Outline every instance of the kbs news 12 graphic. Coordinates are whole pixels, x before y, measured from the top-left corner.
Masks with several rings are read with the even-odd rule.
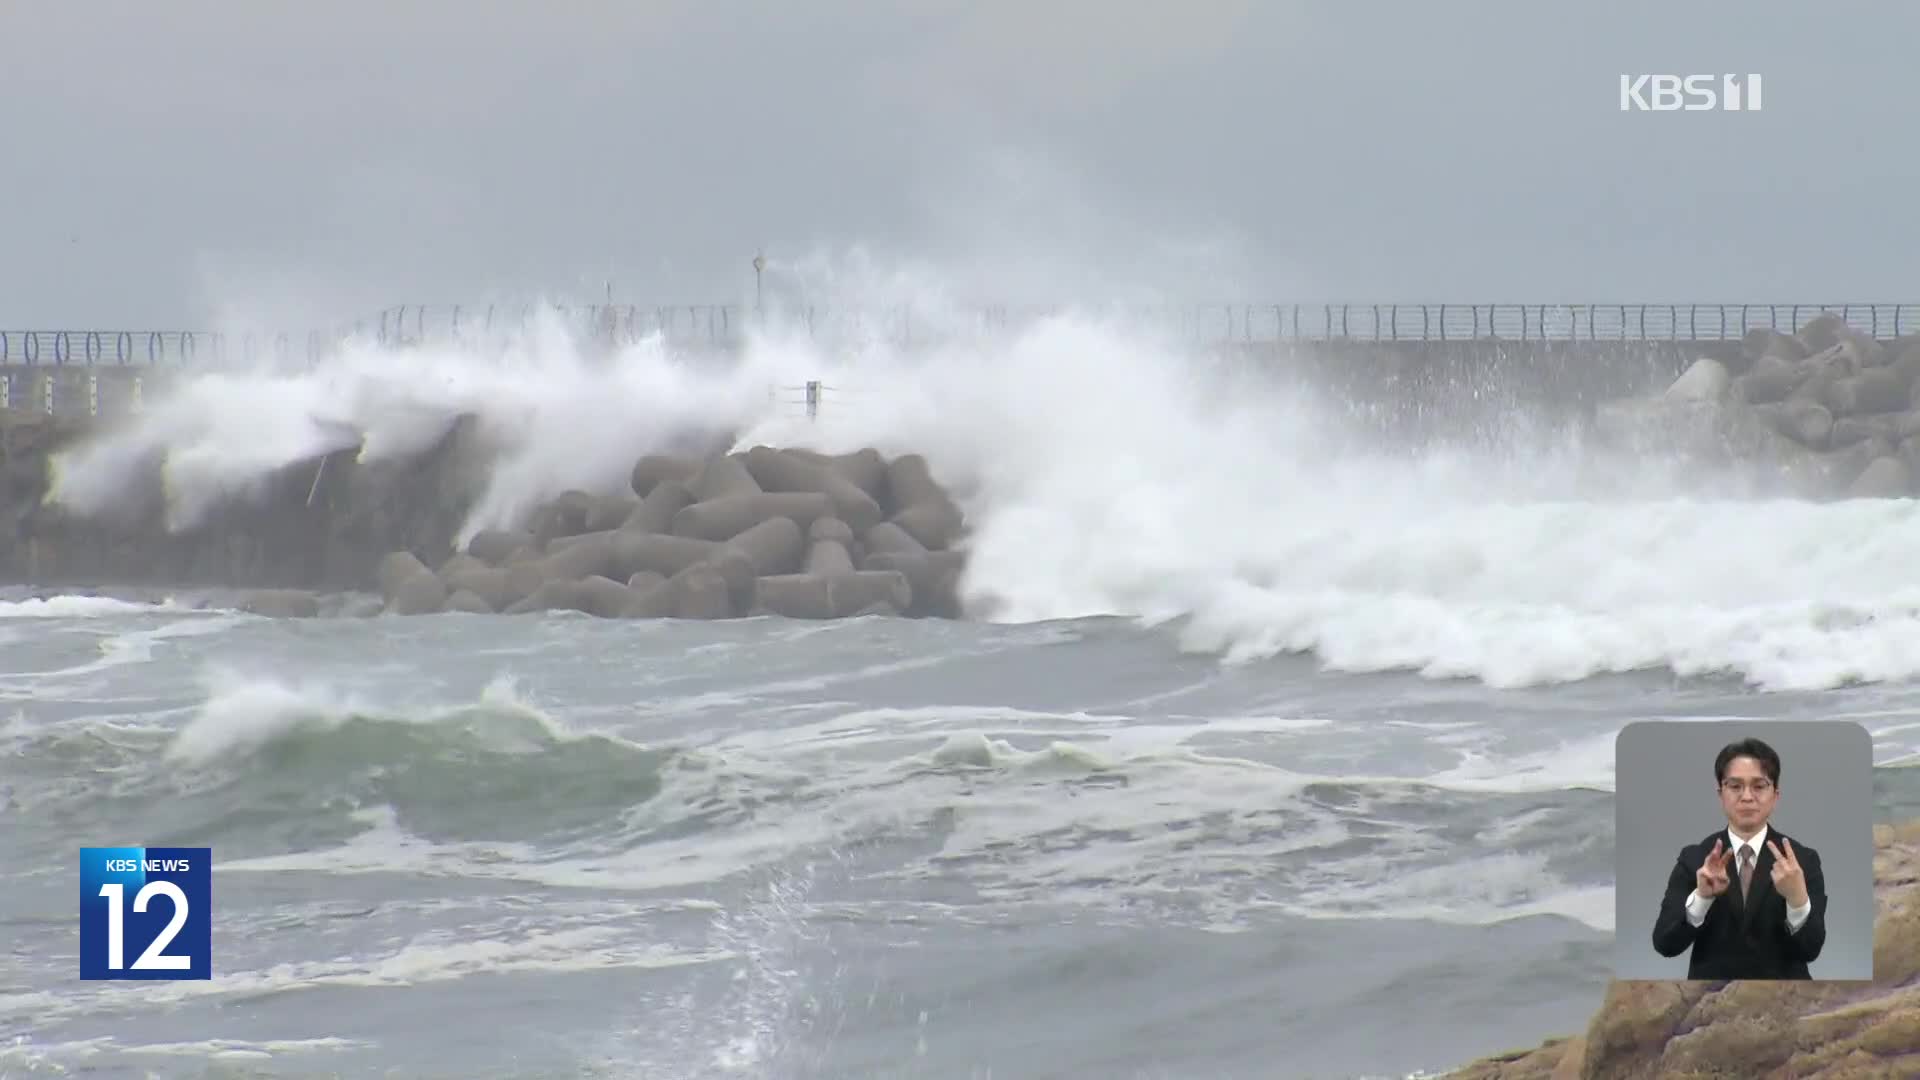
[[[92,847],[79,849],[80,979],[85,980],[211,980],[211,847]]]

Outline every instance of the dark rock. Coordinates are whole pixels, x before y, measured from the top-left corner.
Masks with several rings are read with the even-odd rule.
[[[1741,350],[1754,366],[1764,357],[1772,357],[1792,362],[1805,359],[1809,354],[1806,345],[1796,338],[1767,328],[1756,328],[1747,332],[1742,339]]]
[[[512,575],[508,569],[481,565],[477,567],[464,566],[451,573],[440,574],[441,578],[452,592],[464,592],[479,599],[492,611],[500,611],[525,594],[515,594],[512,589]]]
[[[1734,398],[1754,404],[1783,402],[1812,376],[1813,370],[1802,364],[1774,366],[1759,366],[1735,380],[1730,392]]]
[[[806,556],[807,542],[800,528],[790,517],[776,517],[762,522],[728,540],[725,546],[746,556],[756,577],[792,573],[799,570]]]
[[[761,446],[749,450],[744,457],[744,465],[762,489],[768,492],[819,492],[833,500],[835,517],[844,521],[857,533],[881,521],[882,513],[878,502],[861,488],[832,469],[779,450]]]
[[[948,498],[947,493],[932,477],[929,462],[920,454],[903,454],[890,461],[887,466],[888,496],[886,503],[889,517],[907,508],[924,503],[942,501]]]
[[[1826,407],[1816,402],[1804,399],[1792,399],[1779,405],[1762,407],[1755,409],[1778,431],[1801,445],[1816,449],[1827,447],[1834,428],[1834,417]]]
[[[828,575],[854,572],[856,568],[847,545],[835,540],[812,541],[800,572],[810,575]]]
[[[669,479],[658,484],[639,502],[620,527],[630,531],[665,534],[670,533],[675,515],[694,501],[693,495],[681,481]]]
[[[809,528],[814,520],[834,515],[833,503],[826,494],[793,492],[726,496],[696,503],[680,510],[674,517],[672,532],[679,536],[716,541],[729,540],[766,521],[780,517],[792,518],[801,529]]]
[[[864,538],[864,549],[871,554],[890,553],[921,555],[927,552],[927,547],[899,525],[891,522],[883,522],[867,532]]]
[[[740,455],[726,455],[709,458],[695,478],[688,486],[697,501],[703,502],[730,497],[759,495],[764,491],[746,467]]]
[[[483,530],[476,533],[469,541],[466,548],[468,553],[487,563],[496,565],[504,563],[508,557],[518,549],[532,547],[534,539],[532,533],[521,530]]]
[[[949,501],[942,497],[916,504],[894,515],[889,521],[911,536],[929,551],[947,550],[960,537],[964,515]]]
[[[320,612],[319,598],[314,594],[303,590],[270,589],[250,591],[242,597],[238,606],[240,610],[253,614],[270,617],[297,618],[309,618],[318,616]]]
[[[1836,414],[1841,416],[1904,412],[1909,406],[1910,385],[1897,368],[1877,367],[1864,370],[1858,374],[1835,381],[1829,394],[1830,406]]]
[[[672,617],[691,620],[710,620],[731,618],[735,613],[732,588],[720,571],[711,565],[703,563],[688,568],[670,579],[662,588],[668,590],[672,603]]]
[[[684,486],[692,481],[700,470],[701,463],[694,459],[655,454],[649,454],[636,461],[631,473],[631,488],[636,497],[644,500],[662,482],[672,480]]]
[[[966,564],[964,553],[942,550],[938,552],[904,553],[886,552],[870,555],[859,564],[863,571],[901,572],[910,585],[909,603],[897,605],[901,612],[911,617],[961,618],[963,614],[959,591]]]
[[[853,544],[856,535],[855,531],[846,523],[836,518],[822,518],[814,521],[807,531],[807,539],[814,542],[832,541],[847,545]]]
[[[1848,496],[1856,498],[1904,498],[1913,493],[1912,479],[1907,464],[1898,456],[1880,456],[1873,459],[1849,487]]]
[[[484,599],[472,592],[463,589],[453,592],[449,597],[444,608],[445,612],[456,612],[474,614],[492,614],[496,611]]]
[[[759,578],[756,596],[757,604],[769,612],[791,618],[819,620],[844,618],[878,604],[885,604],[896,610],[905,610],[912,602],[911,587],[905,575],[895,571],[870,570],[843,574],[793,574]]]
[[[1833,347],[1841,341],[1848,326],[1840,313],[1824,312],[1813,317],[1802,325],[1795,335],[1811,355]]]
[[[641,505],[641,499],[630,495],[595,496],[585,517],[585,532],[597,532],[620,528]]]
[[[449,595],[445,584],[435,575],[428,573],[409,577],[389,596],[388,611],[393,614],[402,615],[434,614],[442,611]]]
[[[548,547],[554,539],[578,535],[587,531],[586,521],[595,497],[583,491],[569,489],[535,512],[532,528],[536,546]]]

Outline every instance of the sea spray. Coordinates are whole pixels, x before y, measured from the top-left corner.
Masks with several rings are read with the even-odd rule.
[[[872,341],[844,350],[782,322],[752,333],[737,356],[678,353],[657,339],[602,352],[550,325],[515,339],[506,351],[434,343],[395,349],[355,343],[313,371],[235,373],[189,378],[150,414],[66,458],[58,497],[79,510],[128,494],[128,463],[165,448],[176,521],[191,520],[213,496],[360,431],[365,456],[403,455],[462,414],[476,415],[498,458],[460,534],[516,524],[561,490],[626,491],[639,456],[691,440],[731,434],[734,444],[920,454],[966,515],[968,610],[1007,622],[1118,614],[1172,623],[1183,647],[1243,662],[1303,651],[1333,670],[1406,670],[1517,687],[1662,666],[1686,674],[1730,673],[1767,688],[1808,688],[1909,677],[1920,669],[1920,573],[1907,555],[1920,541],[1920,512],[1910,500],[1796,501],[1750,497],[1731,477],[1589,446],[1575,425],[1549,432],[1519,415],[1502,436],[1409,446],[1353,422],[1354,408],[1292,375],[1233,363],[1070,309],[999,333],[938,335],[910,350]],[[814,380],[827,388],[816,416],[791,408],[779,392]]]
[[[143,466],[163,453],[169,527],[191,529],[220,500],[244,494],[276,468],[356,445],[363,462],[401,459],[426,449],[463,414],[478,417],[480,434],[498,452],[485,489],[458,539],[483,529],[517,522],[543,500],[571,487],[598,492],[622,487],[635,459],[699,432],[725,432],[770,407],[768,386],[805,380],[777,365],[807,359],[785,352],[757,352],[728,364],[675,354],[654,338],[605,354],[554,325],[539,322],[502,352],[472,345],[433,343],[392,348],[365,341],[349,342],[312,370],[288,371],[266,367],[185,377],[141,415],[56,458],[57,483],[48,498],[80,514],[99,513],[151,481]]]

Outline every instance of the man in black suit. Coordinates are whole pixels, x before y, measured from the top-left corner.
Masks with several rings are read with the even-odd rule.
[[[1780,795],[1780,756],[1762,740],[1747,738],[1728,745],[1715,758],[1715,775],[1727,828],[1681,850],[1666,887],[1651,941],[1662,956],[1675,957],[1691,948],[1688,979],[1811,979],[1808,965],[1819,957],[1825,940],[1827,899],[1818,851],[1768,827]]]

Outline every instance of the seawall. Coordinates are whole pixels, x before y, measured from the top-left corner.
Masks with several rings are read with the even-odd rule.
[[[1622,451],[1741,470],[1766,493],[1815,498],[1901,498],[1920,495],[1920,339],[1880,341],[1849,328],[1836,317],[1821,316],[1791,335],[1765,330],[1750,331],[1737,351],[1699,358],[1659,392],[1601,402],[1589,420],[1596,443]]]
[[[471,423],[456,423],[427,452],[407,461],[367,465],[357,461],[355,451],[342,451],[288,464],[218,504],[191,528],[175,531],[166,523],[161,454],[139,463],[151,481],[133,486],[136,495],[104,512],[82,516],[44,499],[54,479],[56,452],[81,444],[96,428],[96,421],[19,409],[0,410],[0,581],[39,586],[194,586],[342,591],[366,588],[381,557],[396,549],[417,549],[428,558],[447,551],[485,463],[472,444]]]
[[[306,593],[368,590],[392,612],[576,610],[609,617],[738,617],[763,611],[811,618],[875,612],[958,617],[968,521],[918,454],[886,458],[872,449],[836,457],[772,448],[639,459],[618,489],[562,492],[505,531],[480,534],[460,550],[455,540],[486,488],[496,456],[477,417],[453,419],[437,438],[403,460],[362,461],[351,430],[329,452],[292,461],[220,500],[188,528],[168,526],[165,453],[124,465],[144,474],[104,511],[83,516],[45,498],[54,481],[56,454],[119,422],[126,409],[45,410],[46,393],[0,412],[0,582],[41,587],[146,586],[298,591],[257,597],[256,608],[296,613],[317,607]],[[1789,334],[1758,329],[1733,342],[1350,343],[1220,348],[1202,359],[1308,387],[1344,409],[1357,430],[1417,444],[1466,432],[1496,439],[1524,424],[1625,459],[1730,466],[1762,482],[1742,490],[1814,498],[1920,495],[1920,339],[1877,340],[1825,315]],[[88,402],[133,402],[102,388],[115,368],[28,369],[35,386],[83,387]]]
[[[1362,340],[1221,342],[1192,350],[1193,356],[1285,377],[1298,376],[1378,402],[1409,393],[1466,399],[1493,395],[1535,406],[1576,405],[1633,393],[1655,382],[1676,376],[1699,356],[1732,357],[1740,353],[1740,340],[1585,340],[1507,341],[1482,339],[1457,341],[1368,341]],[[176,359],[161,363],[0,363],[0,406],[70,417],[124,415],[161,396],[176,380],[223,369],[216,361],[185,363]],[[715,346],[691,353],[720,366],[737,359],[738,349]],[[395,348],[395,363],[404,363],[405,348]]]
[[[482,531],[456,546],[460,530],[484,486],[494,455],[475,417],[461,416],[420,453],[371,465],[360,460],[357,446],[290,463],[221,500],[188,527],[169,527],[162,452],[137,465],[151,478],[132,487],[146,496],[117,502],[108,510],[82,516],[49,499],[61,450],[83,444],[99,421],[0,409],[0,581],[44,587],[168,586],[243,589],[242,606],[264,614],[311,615],[323,609],[320,593],[373,591],[383,602],[363,610],[406,615],[452,611],[513,614],[569,609],[609,618],[726,618],[768,613],[815,620],[866,614],[961,617],[963,515],[918,454],[887,459],[873,449],[835,456],[759,447],[732,453],[652,454],[636,460],[623,491],[566,491],[537,508],[519,528]]]

